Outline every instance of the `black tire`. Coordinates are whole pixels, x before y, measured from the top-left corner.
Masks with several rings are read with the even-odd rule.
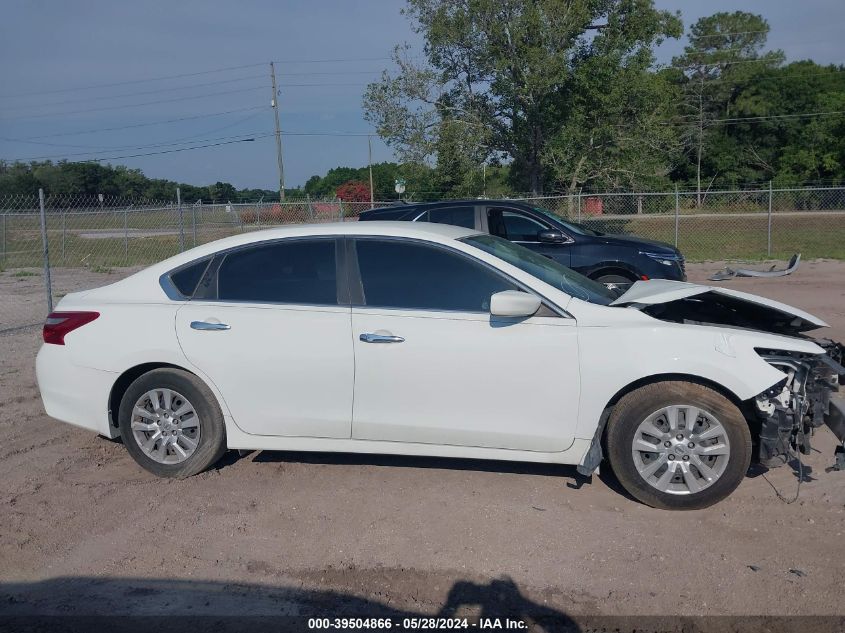
[[[196,376],[186,371],[173,368],[159,368],[144,374],[132,382],[122,397],[118,417],[119,425],[123,442],[130,455],[140,466],[159,477],[185,478],[202,472],[218,461],[226,451],[226,437],[223,416],[216,398],[207,385]],[[182,462],[169,464],[156,461],[143,452],[131,429],[132,412],[136,402],[147,392],[154,389],[169,389],[184,395],[193,406],[199,420],[199,440],[196,449]]]
[[[646,385],[624,396],[614,407],[607,424],[607,447],[608,457],[612,470],[623,487],[638,500],[652,507],[670,510],[688,510],[705,508],[718,502],[730,495],[742,481],[748,469],[752,453],[752,442],[748,425],[739,409],[728,399],[712,389],[696,383],[679,381],[666,381]],[[699,491],[681,495],[664,492],[648,483],[637,469],[632,451],[637,429],[646,418],[663,408],[672,405],[693,405],[711,413],[716,417],[726,433],[730,446],[724,471],[713,483]]]

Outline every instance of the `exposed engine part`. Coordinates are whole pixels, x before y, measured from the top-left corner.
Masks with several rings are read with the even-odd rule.
[[[731,279],[735,277],[776,277],[785,276],[791,274],[797,270],[800,262],[801,254],[792,255],[785,269],[777,269],[773,265],[768,271],[762,271],[750,269],[734,269],[727,267],[711,275],[708,279],[712,281],[721,281]]]
[[[822,339],[819,343],[826,351],[826,355],[814,356],[774,350],[756,350],[766,361],[785,374],[785,378],[755,398],[755,405],[761,424],[759,439],[759,460],[762,465],[771,468],[786,464],[794,450],[809,455],[811,448],[811,437],[815,428],[827,423],[842,445],[837,450],[837,464],[832,468],[845,470],[845,405],[845,400],[831,397],[845,381],[845,368],[842,364],[845,348],[841,344]]]

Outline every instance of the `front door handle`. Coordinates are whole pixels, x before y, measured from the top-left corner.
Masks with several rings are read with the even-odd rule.
[[[227,330],[232,329],[230,325],[224,323],[204,321],[192,321],[189,326],[193,329],[203,331],[210,331]]]
[[[360,341],[368,343],[401,343],[405,340],[402,336],[384,335],[373,333],[362,333],[359,337]]]

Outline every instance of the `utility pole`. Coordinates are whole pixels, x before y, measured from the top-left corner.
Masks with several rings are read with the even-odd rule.
[[[372,159],[371,135],[368,135],[368,158],[369,174],[370,196],[370,202],[371,208],[374,204],[374,191],[373,182]]]
[[[271,105],[274,111],[275,129],[275,136],[277,155],[277,160],[279,175],[280,197],[280,201],[283,202],[285,197],[285,191],[284,170],[282,152],[281,132],[279,118],[278,93],[275,75],[274,64],[271,60],[270,65],[272,89],[272,94]]]

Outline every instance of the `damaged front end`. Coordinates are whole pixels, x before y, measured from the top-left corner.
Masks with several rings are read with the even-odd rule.
[[[840,385],[845,384],[845,346],[825,339],[817,343],[825,349],[826,354],[812,355],[768,349],[756,349],[757,353],[770,364],[785,374],[784,379],[757,396],[754,401],[754,412],[761,424],[759,435],[759,462],[770,469],[785,464],[794,450],[809,455],[814,428],[827,424],[839,441],[832,470],[845,470],[845,399],[838,394]]]

